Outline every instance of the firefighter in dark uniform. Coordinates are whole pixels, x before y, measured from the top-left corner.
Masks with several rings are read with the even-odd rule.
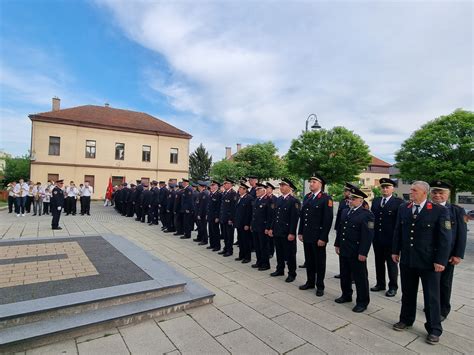
[[[388,287],[388,291],[384,294],[388,297],[392,297],[396,295],[398,288],[398,265],[391,259],[393,239],[393,232],[395,228],[396,220],[399,206],[403,203],[403,200],[393,195],[395,182],[388,178],[380,178],[380,185],[382,193],[382,197],[377,197],[373,200],[371,210],[374,214],[375,220],[373,245],[375,257],[376,280],[376,285],[369,290],[374,292],[386,290],[385,265],[387,265],[388,276],[389,280]]]
[[[265,196],[269,201],[269,206],[268,213],[269,213],[268,217],[267,217],[270,222],[274,220],[275,210],[277,198],[273,193],[275,189],[275,186],[269,182],[265,182],[266,190],[266,196]],[[273,238],[270,237],[268,240],[269,242],[269,257],[272,258],[275,252],[275,247]],[[268,230],[264,233],[268,235]]]
[[[195,198],[193,190],[189,184],[189,179],[183,177],[182,181],[183,189],[183,193],[181,199],[181,213],[183,213],[183,231],[184,235],[180,239],[187,239],[191,238],[191,233],[194,228],[194,222],[195,202]]]
[[[316,173],[308,179],[310,191],[303,199],[298,235],[299,240],[303,242],[307,277],[307,282],[299,287],[302,290],[317,288],[316,293],[318,297],[324,296],[324,290],[325,286],[324,281],[326,269],[326,248],[329,238],[329,233],[332,225],[333,215],[333,202],[330,196],[323,192],[325,181],[323,177]]]
[[[424,307],[426,319],[425,328],[428,333],[426,341],[431,344],[438,344],[442,332],[440,308],[440,277],[447,264],[451,250],[451,223],[448,209],[444,207],[427,200],[430,186],[423,181],[416,181],[410,187],[410,203],[404,203],[399,208],[394,235],[392,257],[395,262],[400,262],[400,268],[402,292],[402,304],[399,322],[393,325],[394,329],[400,331],[412,326],[415,320],[419,280],[421,279],[424,299]]]
[[[339,226],[340,225],[341,215],[343,210],[347,208],[350,208],[350,198],[349,200],[350,194],[350,188],[354,186],[354,185],[347,183],[346,184],[343,191],[343,197],[340,201],[338,207],[334,228],[337,234],[338,225]],[[340,274],[336,274],[334,277],[338,279],[340,278]]]
[[[58,226],[60,218],[62,209],[64,206],[64,191],[62,190],[63,184],[63,180],[57,180],[53,189],[52,194],[50,200],[50,204],[52,216],[52,230],[61,230],[62,228]]]
[[[165,233],[172,233],[176,232],[175,225],[174,210],[174,206],[176,199],[176,184],[172,182],[168,182],[168,192],[166,202],[166,226]]]
[[[451,228],[452,242],[451,242],[449,259],[445,269],[441,274],[440,287],[440,305],[441,321],[445,320],[451,309],[450,301],[454,271],[454,267],[459,264],[464,257],[467,239],[467,217],[464,208],[454,204],[449,204],[449,200],[451,185],[442,181],[438,180],[430,183],[431,189],[431,197],[432,201],[446,207],[449,212],[451,223]]]
[[[339,256],[340,270],[340,280],[342,295],[334,301],[340,303],[352,302],[352,279],[355,282],[357,295],[356,304],[352,310],[358,313],[363,312],[367,307],[370,301],[369,290],[367,266],[367,257],[373,239],[374,219],[373,213],[369,210],[363,207],[363,202],[368,196],[358,188],[352,186],[351,191],[351,201],[350,208],[342,211],[340,228],[338,228],[336,239],[334,244],[336,252]]]
[[[182,200],[183,190],[182,182],[178,182],[177,187],[177,189],[175,195],[175,200],[173,206],[173,215],[176,232],[172,235],[176,235],[179,236],[184,234],[183,229],[183,215],[181,212],[181,204]]]
[[[150,208],[149,213],[148,224],[151,225],[157,225],[158,223],[159,199],[159,193],[158,182],[154,179],[151,184],[152,186],[150,190],[152,193],[149,208]]]
[[[266,186],[261,183],[256,183],[256,198],[253,202],[252,216],[251,229],[253,237],[253,243],[256,255],[256,263],[252,265],[252,268],[257,268],[260,271],[270,270],[269,255],[269,235],[264,233],[270,229],[271,229],[270,221],[268,221],[269,211],[268,213],[269,205],[269,199],[265,198],[266,192]]]
[[[151,219],[150,212],[153,193],[149,188],[148,184],[144,182],[143,187],[143,193],[142,191],[140,202],[142,210],[141,219],[141,223],[145,223],[146,218],[150,223]]]
[[[209,239],[210,244],[206,249],[212,249],[212,251],[220,251],[221,247],[221,241],[220,243],[221,236],[219,218],[220,217],[221,201],[222,195],[219,191],[220,183],[215,180],[211,180],[209,200],[206,219],[208,223]]]
[[[274,240],[274,244],[276,249],[277,264],[276,271],[270,274],[272,276],[283,276],[286,262],[288,267],[288,275],[285,282],[293,282],[296,277],[296,257],[297,247],[296,238],[300,207],[300,201],[291,194],[297,189],[289,178],[283,178],[279,185],[280,187],[281,196],[277,198],[273,219],[271,223],[271,228],[268,233],[269,237]]]
[[[230,257],[233,253],[234,229],[235,212],[238,196],[235,190],[233,189],[234,181],[228,178],[226,178],[223,183],[224,191],[222,194],[221,203],[220,215],[219,219],[221,224],[221,230],[224,240],[224,249],[218,253],[226,257]]]
[[[136,184],[132,183],[130,185],[130,192],[127,197],[126,204],[126,216],[129,217],[133,217],[135,210],[134,202],[135,200],[135,196],[137,192],[136,189]]]
[[[159,219],[162,225],[160,230],[164,231],[167,227],[166,218],[166,203],[168,192],[165,181],[159,181],[159,195],[158,199],[159,203],[158,205],[159,213]]]
[[[136,216],[135,220],[137,221],[141,221],[141,218],[143,211],[141,204],[142,197],[141,196],[143,192],[144,188],[142,182],[141,184],[141,180],[136,180],[137,185],[136,189],[135,200],[134,199],[135,205],[135,210]]]
[[[252,217],[252,205],[253,197],[248,192],[250,187],[245,181],[241,181],[238,192],[239,196],[236,206],[235,221],[235,227],[237,230],[237,234],[239,249],[239,256],[235,260],[243,263],[247,263],[251,261],[251,243],[252,235],[250,230],[250,226]]]
[[[198,181],[198,186],[199,192],[198,203],[196,206],[196,222],[198,229],[197,241],[199,241],[199,245],[207,245],[208,241],[207,220],[206,221],[207,212],[209,201],[209,196],[210,194],[208,188],[207,190],[208,185],[208,181]]]
[[[255,199],[256,197],[256,185],[258,181],[258,177],[254,175],[250,176],[248,176],[248,184],[250,185],[249,194],[250,195]]]

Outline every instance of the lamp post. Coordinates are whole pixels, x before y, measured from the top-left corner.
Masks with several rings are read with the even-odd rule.
[[[307,117],[305,125],[305,132],[308,132],[308,126],[310,121],[314,120],[314,122],[312,126],[311,127],[312,131],[314,129],[321,129],[321,127],[318,122],[318,118],[316,114],[312,113]],[[305,195],[305,189],[306,181],[307,180],[303,179],[303,198]]]

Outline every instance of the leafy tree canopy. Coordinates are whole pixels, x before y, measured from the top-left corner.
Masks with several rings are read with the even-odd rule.
[[[195,150],[189,157],[190,173],[190,178],[195,181],[201,180],[205,180],[209,179],[212,162],[212,156],[210,156],[208,152],[205,148],[202,143]]]

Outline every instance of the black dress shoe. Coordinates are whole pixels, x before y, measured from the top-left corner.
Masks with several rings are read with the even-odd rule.
[[[206,249],[215,249],[211,246],[207,246],[209,247],[206,247]]]
[[[223,254],[223,257],[228,257],[234,255],[231,253],[226,252],[228,253]]]
[[[201,246],[203,245],[207,245],[207,242],[202,241],[197,244]]]
[[[213,248],[212,251],[215,252],[219,252],[220,250],[220,248]]]
[[[335,277],[333,278],[340,279],[340,274],[338,274],[333,276]]]
[[[289,283],[294,281],[296,277],[292,275],[289,275],[285,280],[285,282]]]
[[[270,276],[275,277],[280,276],[284,276],[284,272],[274,271],[276,272],[272,272],[270,275]]]
[[[305,263],[301,265],[299,265],[299,268],[306,268],[306,264]]]
[[[238,242],[234,242],[233,245],[236,246],[240,244]]]
[[[428,334],[426,338],[426,342],[429,344],[433,345],[437,345],[439,342],[439,336],[434,335],[432,334]]]
[[[225,251],[221,251],[217,253],[220,255],[226,254],[226,252]]]
[[[393,297],[397,294],[397,290],[391,289],[389,289],[385,294],[385,296],[389,297]]]
[[[304,284],[300,286],[299,287],[300,290],[314,289],[316,287],[313,285]]]
[[[262,266],[264,267],[259,267],[258,270],[261,271],[265,271],[270,269],[270,266]]]
[[[252,264],[251,267],[254,268],[259,268],[260,266],[256,263],[254,264]]]
[[[358,313],[360,313],[366,310],[367,308],[366,306],[362,305],[357,305],[353,307],[352,311]]]
[[[375,287],[370,288],[370,291],[376,292],[381,291],[386,289],[384,285],[384,287],[377,285],[373,286]]]
[[[237,261],[241,261],[244,259],[242,258],[238,257],[233,260]]]
[[[199,242],[202,240],[200,239],[196,238],[192,240],[195,242]]]
[[[324,290],[322,289],[317,289],[316,292],[316,296],[318,297],[322,297],[324,294]]]
[[[352,298],[347,298],[342,296],[336,299],[335,300],[336,303],[340,303],[339,304],[352,302]]]
[[[394,330],[398,331],[402,331],[411,328],[411,325],[408,325],[402,322],[397,322],[392,326]]]
[[[249,263],[252,261],[249,259],[243,259],[242,262],[244,264]]]

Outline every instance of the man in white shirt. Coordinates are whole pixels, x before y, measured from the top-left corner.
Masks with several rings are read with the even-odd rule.
[[[23,179],[20,179],[18,185],[17,183],[13,191],[16,197],[16,211],[17,217],[20,217],[21,212],[21,216],[25,216],[25,206],[27,198],[29,191],[29,187],[27,183],[25,183]]]
[[[42,212],[43,199],[44,195],[44,190],[40,182],[36,182],[38,183],[33,187],[32,191],[33,197],[33,216],[37,215],[41,216]]]
[[[69,186],[67,187],[66,192],[67,196],[66,203],[67,210],[66,208],[66,215],[73,214],[71,215],[76,215],[76,200],[79,192],[75,185],[73,181],[71,181]]]
[[[85,183],[81,190],[82,199],[81,210],[81,215],[85,214],[90,215],[90,206],[91,196],[93,193],[93,187],[89,185],[89,181],[85,181]]]

